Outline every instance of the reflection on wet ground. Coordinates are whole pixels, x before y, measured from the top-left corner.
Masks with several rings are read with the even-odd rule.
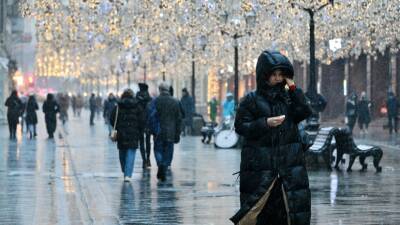
[[[239,194],[237,177],[233,173],[239,170],[240,150],[235,149],[227,150],[216,149],[211,145],[203,145],[198,137],[185,137],[180,144],[176,146],[172,168],[165,183],[159,183],[156,178],[156,165],[152,155],[152,168],[143,170],[141,166],[141,159],[138,152],[133,179],[130,183],[123,182],[119,166],[116,146],[108,140],[106,128],[102,120],[97,120],[95,126],[90,128],[86,113],[83,118],[72,118],[67,127],[59,127],[62,139],[47,140],[42,117],[39,118],[39,137],[35,140],[28,140],[25,134],[19,134],[18,142],[9,142],[6,126],[0,126],[0,192],[0,224],[188,224],[231,224],[228,219],[239,208]],[[377,138],[380,134],[373,135],[371,130],[370,134],[377,140],[387,144],[390,148],[384,147],[384,156],[382,160],[383,173],[376,173],[369,159],[369,170],[365,173],[357,172],[360,167],[356,161],[352,173],[335,171],[317,170],[309,171],[312,194],[312,224],[400,224],[400,200],[399,149],[391,147],[398,137],[388,141],[383,133],[381,139]]]

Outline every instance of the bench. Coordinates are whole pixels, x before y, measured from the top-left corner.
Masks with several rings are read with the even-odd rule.
[[[366,171],[367,165],[365,162],[366,157],[373,156],[373,162],[375,169],[376,167],[376,172],[381,172],[382,168],[379,164],[383,154],[383,152],[381,148],[377,146],[365,145],[356,145],[351,134],[349,130],[345,128],[340,128],[335,134],[337,154],[337,158],[335,168],[339,170],[340,169],[338,165],[344,154],[349,154],[350,158],[348,167],[346,171],[351,171],[352,166],[356,158],[359,157],[359,161],[362,167],[361,171]]]
[[[313,160],[314,162],[318,162],[318,157],[322,157],[325,164],[328,169],[331,170],[332,155],[333,147],[331,144],[332,139],[334,135],[337,131],[338,129],[334,127],[325,127],[320,129],[319,129],[312,144],[306,153],[307,162],[310,164],[310,160]]]

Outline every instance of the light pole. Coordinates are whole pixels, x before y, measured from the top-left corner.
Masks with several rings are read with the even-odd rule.
[[[162,73],[162,80],[165,81],[166,80],[165,75],[165,71],[166,73],[165,68],[166,60],[164,55],[163,54],[162,61],[162,66],[163,64]]]
[[[142,72],[144,72],[143,77],[144,83],[146,83],[147,77],[147,73],[146,75],[147,71],[147,65],[145,62],[143,68],[144,71]]]
[[[193,43],[192,48],[192,69],[191,86],[191,93],[193,100],[194,103],[196,103],[195,90],[195,84],[196,80],[195,71],[195,46]],[[203,52],[205,49],[207,45],[208,41],[207,36],[203,35],[199,37],[199,44]]]
[[[128,88],[131,88],[131,80],[130,73],[130,69],[128,69],[127,72],[127,78]]]
[[[116,81],[117,88],[116,86],[117,92],[116,94],[118,95],[119,91],[119,79],[120,73],[118,70],[116,73],[116,79],[117,83]]]
[[[230,36],[233,40],[234,41],[233,45],[234,49],[234,96],[235,106],[237,106],[239,101],[239,70],[238,66],[239,54],[238,43],[238,39],[246,35],[251,35],[249,28],[246,32],[240,33],[236,29],[235,33],[232,34],[224,30],[221,30],[221,34]],[[250,12],[246,13],[244,17],[245,17],[246,26],[247,28],[254,27],[254,26],[256,22],[256,14],[253,9]],[[221,16],[225,24],[228,24],[229,14],[225,11]]]
[[[334,4],[334,0],[330,0],[325,4],[317,8],[307,8],[293,2],[291,3],[292,7],[296,6],[302,10],[308,13],[310,18],[309,27],[310,36],[309,39],[309,45],[310,57],[309,62],[310,66],[309,71],[309,82],[307,91],[305,94],[309,101],[310,105],[313,110],[312,115],[307,120],[307,129],[313,131],[318,130],[319,126],[319,113],[325,109],[326,105],[326,101],[323,96],[317,93],[316,69],[315,48],[315,24],[314,15],[330,4],[333,6]]]

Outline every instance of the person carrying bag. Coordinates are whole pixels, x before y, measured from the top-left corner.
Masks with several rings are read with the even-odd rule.
[[[114,123],[113,128],[110,134],[110,137],[111,141],[116,142],[117,140],[117,133],[116,126],[118,118],[118,114],[119,108],[120,107],[116,106],[116,113]]]

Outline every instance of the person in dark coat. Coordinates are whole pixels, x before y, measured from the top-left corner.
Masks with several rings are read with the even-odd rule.
[[[192,130],[193,119],[193,115],[195,112],[195,106],[193,98],[189,94],[189,93],[186,88],[183,88],[182,91],[182,97],[180,101],[184,112],[185,117],[183,121],[184,121],[184,125],[182,133],[183,135],[190,134],[191,134]]]
[[[351,133],[353,132],[354,126],[357,120],[358,112],[358,108],[357,106],[358,102],[358,98],[356,94],[354,93],[352,93],[349,97],[346,103],[346,108],[347,126],[348,126]]]
[[[58,112],[59,114],[60,108],[54,97],[54,95],[49,93],[43,105],[42,109],[45,115],[45,118],[46,128],[50,139],[54,138],[54,133],[56,129],[57,123],[57,118],[56,116]]]
[[[71,101],[72,108],[74,117],[76,116],[76,97],[77,96],[73,95]]]
[[[90,124],[91,126],[94,125],[94,119],[97,108],[96,100],[95,95],[96,94],[92,93],[90,98],[89,101],[90,117]]]
[[[138,100],[134,96],[134,92],[130,89],[126,89],[123,93],[117,107],[114,108],[111,114],[110,120],[113,125],[116,119],[117,140],[117,144],[119,151],[119,157],[120,161],[121,169],[124,174],[124,181],[129,182],[132,176],[133,171],[136,152],[138,145],[140,134],[140,130],[144,129],[142,120],[143,116],[143,111]]]
[[[292,80],[294,75],[293,67],[288,58],[278,52],[263,51],[259,57],[256,68],[256,76],[257,86],[256,91],[248,94],[241,100],[235,119],[235,130],[244,140],[241,154],[240,175],[240,210],[230,219],[234,224],[257,225],[268,225],[272,224],[281,225],[290,224],[303,225],[310,224],[311,210],[311,197],[307,172],[305,166],[304,155],[298,128],[299,123],[310,116],[312,112],[301,89],[297,88]],[[284,89],[287,83],[288,89]]]
[[[10,139],[16,139],[16,133],[17,125],[19,122],[19,118],[24,109],[23,110],[23,105],[22,101],[18,98],[18,94],[16,90],[13,90],[10,96],[6,99],[5,106],[8,107],[7,114],[8,125],[9,127]]]
[[[360,101],[358,103],[358,124],[361,131],[361,132],[365,134],[368,133],[368,127],[371,120],[370,112],[370,108],[371,104],[369,100],[368,100],[365,92],[362,92]]]
[[[151,135],[148,128],[144,125],[143,130],[140,131],[140,150],[143,162],[142,166],[143,168],[150,167],[151,167],[150,159],[151,145]],[[145,123],[147,116],[147,107],[149,103],[152,99],[148,91],[148,85],[144,83],[139,83],[139,92],[137,92],[136,97],[138,99],[144,113],[143,112],[143,116],[142,120],[144,124]]]
[[[399,132],[398,131],[398,108],[399,106],[398,101],[396,97],[393,92],[389,92],[386,104],[387,104],[387,110],[388,120],[389,130],[390,134],[392,134],[394,128],[395,133]]]
[[[154,100],[156,103],[156,109],[159,120],[160,126],[160,133],[154,136],[154,148],[155,156],[158,168],[157,178],[161,180],[161,181],[165,181],[166,177],[166,171],[168,167],[172,161],[173,155],[173,147],[174,143],[178,143],[180,139],[181,125],[182,116],[181,113],[181,109],[179,101],[171,96],[169,91],[171,86],[164,82],[159,85],[159,89],[160,95]]]
[[[104,107],[103,116],[104,120],[108,127],[109,135],[111,134],[111,130],[113,129],[113,125],[115,125],[110,122],[110,117],[113,110],[116,106],[117,106],[118,102],[113,93],[110,93],[108,97],[104,102]]]
[[[36,124],[38,123],[37,115],[36,111],[40,108],[39,107],[34,95],[30,95],[27,103],[26,112],[26,124],[27,122],[30,138],[31,139],[37,136],[36,128]]]

